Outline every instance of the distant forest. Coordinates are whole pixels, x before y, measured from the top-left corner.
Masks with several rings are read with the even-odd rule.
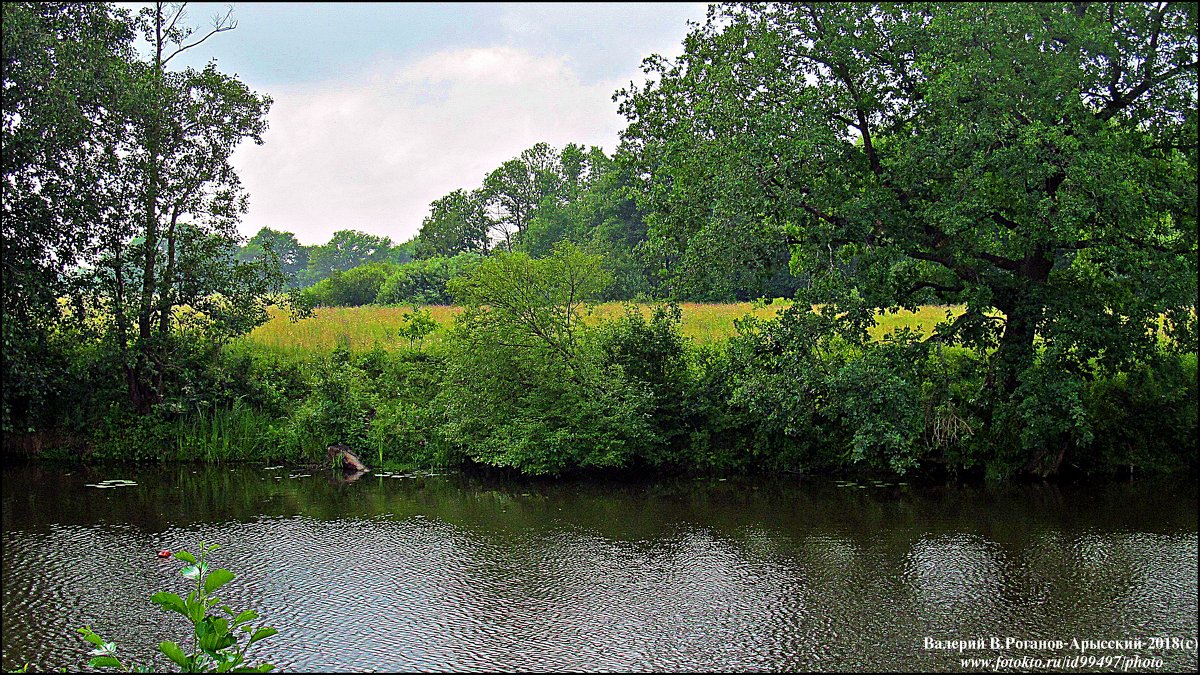
[[[800,280],[789,272],[787,237],[782,227],[770,222],[728,221],[704,223],[694,231],[671,235],[647,227],[647,211],[639,207],[631,165],[606,155],[602,148],[569,144],[560,150],[539,142],[490,172],[475,190],[456,190],[432,202],[417,237],[395,244],[390,238],[352,230],[340,230],[325,244],[304,247],[292,233],[263,227],[237,254],[241,261],[277,260],[289,288],[300,289],[309,304],[321,306],[359,306],[369,304],[452,304],[445,285],[492,251],[523,252],[535,258],[545,257],[559,241],[570,241],[586,252],[601,255],[613,281],[602,291],[601,300],[672,299],[691,301],[726,302],[793,296]]]

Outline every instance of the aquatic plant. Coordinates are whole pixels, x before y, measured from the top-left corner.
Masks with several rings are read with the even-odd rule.
[[[220,545],[200,542],[200,558],[185,550],[174,553],[173,557],[189,564],[179,571],[182,578],[195,582],[195,588],[184,596],[164,591],[152,595],[150,600],[167,611],[175,612],[187,618],[193,627],[194,637],[191,654],[173,641],[161,641],[158,646],[160,651],[184,672],[267,672],[275,668],[270,662],[250,666],[246,661],[246,650],[254,643],[278,633],[274,627],[249,625],[259,616],[254,610],[236,612],[211,593],[236,578],[231,571],[219,568],[210,571],[205,558]],[[106,641],[89,627],[77,629],[87,641],[94,645],[88,665],[94,668],[109,668],[129,672],[155,672],[157,668],[124,662],[118,657],[116,643]]]

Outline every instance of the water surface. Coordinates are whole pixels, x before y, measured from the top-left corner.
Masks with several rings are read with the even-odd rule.
[[[1072,657],[1070,649],[945,650],[927,648],[927,639],[1093,640],[1168,637],[1193,640],[1186,649],[1109,650],[1098,654],[1163,659],[1160,670],[1193,671],[1197,668],[1197,496],[1194,482],[1161,480],[1085,486],[954,487],[804,478],[696,479],[635,482],[506,480],[458,474],[383,476],[370,474],[350,484],[284,467],[5,467],[3,475],[3,667],[76,668],[86,662],[88,646],[73,630],[88,624],[138,662],[168,667],[152,646],[165,639],[187,640],[183,618],[160,610],[147,599],[158,590],[185,591],[177,561],[157,559],[158,549],[194,549],[199,539],[223,544],[212,561],[239,576],[217,594],[236,609],[254,609],[281,632],[251,651],[287,671],[546,670],[961,670],[961,657]],[[112,478],[137,481],[132,487],[88,487]]]

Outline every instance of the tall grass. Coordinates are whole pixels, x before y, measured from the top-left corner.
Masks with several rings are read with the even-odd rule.
[[[229,408],[217,408],[208,413],[193,414],[175,422],[175,460],[214,463],[237,461],[284,459],[277,444],[272,441],[269,431],[272,420],[270,416],[239,401]]]
[[[364,307],[317,308],[313,317],[296,322],[290,321],[284,312],[272,309],[270,321],[256,329],[242,340],[244,345],[300,356],[314,352],[327,351],[340,345],[354,351],[368,350],[377,346],[389,351],[408,345],[397,332],[409,307]],[[682,333],[696,342],[709,343],[724,340],[736,333],[734,321],[749,314],[762,318],[770,318],[789,303],[782,300],[766,306],[747,302],[726,304],[682,303]],[[964,310],[961,306],[926,306],[915,312],[902,311],[897,314],[881,314],[871,335],[878,340],[887,333],[902,327],[912,328],[928,335],[939,321],[944,321],[947,315],[956,316]],[[427,309],[440,326],[425,341],[429,343],[439,343],[461,308],[452,306],[428,306]],[[624,311],[625,303],[611,302],[595,306],[587,319],[593,322],[618,318]],[[642,304],[638,308],[648,317],[653,305]]]

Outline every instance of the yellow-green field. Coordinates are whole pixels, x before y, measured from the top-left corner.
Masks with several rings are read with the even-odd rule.
[[[272,309],[270,321],[243,338],[249,344],[284,352],[301,353],[313,351],[327,351],[341,344],[352,350],[369,349],[377,345],[385,349],[393,349],[408,343],[397,335],[404,313],[412,310],[407,307],[345,307],[317,309],[313,317],[292,323],[284,312]],[[698,342],[711,342],[726,339],[735,333],[734,321],[749,314],[764,318],[772,317],[785,304],[777,300],[773,305],[756,307],[750,303],[715,304],[681,303],[683,334]],[[928,334],[936,323],[946,318],[947,310],[956,315],[962,312],[962,307],[926,306],[915,313],[906,311],[881,316],[873,333],[877,338],[886,332],[902,327],[912,327]],[[439,341],[461,308],[445,306],[430,306],[426,308],[441,326],[426,341]],[[595,306],[589,319],[594,320],[618,318],[624,313],[623,304],[614,302]],[[652,305],[639,305],[644,314],[648,315]]]

